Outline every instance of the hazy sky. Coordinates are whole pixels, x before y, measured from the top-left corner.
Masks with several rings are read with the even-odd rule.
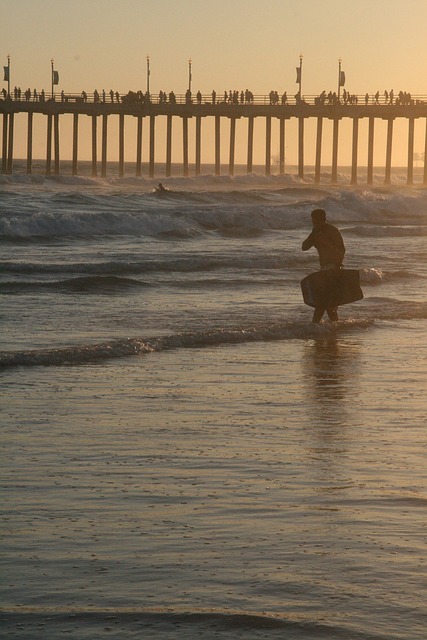
[[[346,75],[346,90],[361,94],[392,89],[427,95],[427,0],[0,0],[0,65],[7,65],[7,54],[11,56],[11,86],[51,90],[51,57],[60,76],[58,91],[73,92],[113,89],[122,92],[146,88],[146,55],[150,55],[150,90],[157,95],[159,90],[184,93],[188,85],[188,59],[192,59],[192,89],[207,92],[249,88],[254,94],[266,94],[272,89],[292,95],[297,91],[295,67],[299,64],[299,54],[303,54],[303,94],[309,95],[337,89],[338,58],[342,57],[342,67]]]
[[[11,56],[13,85],[50,89],[50,58],[60,74],[59,90],[74,91],[112,88],[121,92],[146,86],[146,54],[150,55],[152,92],[173,90],[178,93],[185,92],[188,80],[188,59],[192,58],[193,88],[203,91],[250,88],[254,93],[268,92],[272,89],[296,91],[295,68],[299,63],[299,54],[303,54],[303,92],[309,94],[336,88],[339,56],[347,78],[347,90],[358,93],[389,89],[427,94],[427,0],[42,0],[0,0],[1,64],[6,64],[7,53]]]

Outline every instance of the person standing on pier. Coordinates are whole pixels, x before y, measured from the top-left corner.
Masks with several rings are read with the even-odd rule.
[[[321,270],[325,271],[341,269],[345,253],[345,246],[341,234],[337,228],[326,221],[326,212],[322,209],[314,209],[311,214],[313,225],[312,233],[302,242],[302,250],[306,251],[314,246],[318,251]],[[319,307],[314,308],[313,323],[319,323],[326,311],[330,320],[334,322],[338,321],[338,316],[337,307],[331,307],[327,308]]]

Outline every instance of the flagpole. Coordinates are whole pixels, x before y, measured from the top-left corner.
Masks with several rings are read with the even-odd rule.
[[[54,61],[52,57],[51,62],[51,81],[52,89],[51,94],[52,100],[54,97]]]
[[[190,58],[188,62],[189,66],[189,90],[191,93],[191,89],[192,73],[192,61]]]
[[[299,59],[300,59],[300,63],[299,86],[299,95],[301,101],[302,99],[302,63],[303,57],[301,53]]]
[[[10,97],[10,55],[7,56],[8,62],[8,97]]]
[[[342,60],[343,59],[339,58],[339,62],[338,79],[338,92],[337,94],[338,98],[338,102],[340,102],[340,96],[341,78],[341,66]]]
[[[146,56],[147,66],[147,74],[146,72],[147,78],[147,96],[149,96],[150,92],[150,56],[148,55]]]

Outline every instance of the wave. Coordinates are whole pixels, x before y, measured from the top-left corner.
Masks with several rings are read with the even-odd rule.
[[[181,280],[174,277],[167,279],[162,279],[161,283],[148,282],[144,280],[115,276],[87,276],[51,281],[29,280],[13,280],[0,283],[0,295],[33,295],[51,292],[60,294],[105,295],[130,295],[133,291],[136,293],[143,289],[166,286],[172,288],[187,289],[200,289],[204,291],[216,289],[247,288],[252,286],[261,287],[279,287],[296,286],[295,275],[281,277],[274,274],[269,278],[263,275],[262,279],[253,279],[247,276],[222,278],[218,277],[194,277]],[[362,286],[377,286],[405,280],[424,279],[420,275],[406,271],[384,271],[378,268],[360,270],[360,280]]]
[[[160,283],[154,283],[131,278],[126,278],[115,276],[86,276],[88,277],[72,278],[57,281],[19,280],[0,282],[0,295],[19,295],[51,292],[67,294],[83,294],[112,295],[129,294],[133,291],[137,292],[141,289],[166,286],[171,288],[190,289],[201,289],[205,291],[209,289],[247,287],[252,285],[270,287],[284,287],[289,285],[290,279],[278,277],[267,278],[263,277],[262,281],[254,280],[244,276],[240,277],[225,278],[217,277],[194,277],[190,279],[186,278],[182,280],[174,278],[162,279]]]
[[[219,202],[202,207],[187,203],[183,212],[178,204],[167,209],[162,201],[162,207],[137,203],[110,202],[103,207],[100,203],[89,205],[78,204],[79,197],[74,203],[75,210],[67,210],[64,204],[59,209],[51,210],[56,204],[50,203],[44,210],[28,212],[22,205],[19,211],[0,213],[0,237],[3,241],[8,239],[57,238],[88,238],[100,236],[137,236],[190,238],[213,231],[242,230],[243,235],[247,233],[247,229],[266,230],[288,228],[294,227],[296,222],[292,220],[293,212],[270,210],[266,209],[249,211],[234,205],[234,208]]]
[[[0,283],[0,294],[18,294],[29,293],[33,294],[39,291],[52,291],[66,293],[93,293],[109,295],[115,293],[129,293],[132,289],[139,290],[139,289],[152,286],[149,283],[133,279],[114,276],[89,276],[85,277],[74,278],[51,282],[47,281],[12,281]]]
[[[5,238],[59,238],[63,237],[86,238],[101,236],[141,236],[146,235],[155,237],[167,234],[184,237],[192,237],[201,231],[197,228],[193,228],[190,221],[186,221],[175,215],[137,211],[127,211],[122,208],[115,211],[65,211],[40,211],[29,214],[22,213],[4,216],[0,216],[0,237]]]
[[[74,274],[120,276],[164,272],[170,272],[187,273],[229,269],[242,269],[259,271],[267,269],[276,270],[286,270],[311,264],[310,258],[303,254],[293,255],[283,255],[283,252],[271,253],[264,253],[247,251],[244,255],[191,255],[187,257],[176,257],[153,259],[142,259],[115,261],[56,263],[0,261],[0,268],[3,274],[33,275],[37,273],[47,275]]]
[[[128,289],[150,286],[148,282],[125,277],[159,273],[206,273],[211,271],[238,270],[258,273],[262,271],[282,271],[285,278],[301,276],[308,269],[313,270],[313,262],[310,256],[303,253],[292,254],[281,251],[263,253],[259,251],[252,252],[248,249],[244,255],[225,253],[217,255],[166,256],[152,259],[126,259],[119,261],[113,261],[45,262],[0,261],[0,269],[3,275],[36,276],[81,275],[77,278],[66,278],[52,282],[32,280],[25,282],[18,280],[0,283],[0,292],[24,291],[32,287],[42,289],[88,290],[99,288]],[[394,281],[417,279],[423,279],[422,275],[408,269],[384,270],[378,267],[360,269],[360,276],[362,284],[374,285]],[[249,274],[245,279],[246,283],[250,281]],[[276,275],[273,281],[277,282]]]
[[[0,205],[0,239],[90,237],[124,235],[158,237],[187,238],[214,231],[245,237],[274,230],[306,229],[310,222],[310,212],[315,207],[325,208],[331,221],[348,227],[348,231],[358,236],[411,235],[427,235],[427,189],[362,189],[338,187],[325,187],[288,183],[280,178],[263,181],[258,176],[214,182],[198,179],[175,180],[176,187],[161,195],[152,192],[153,181],[138,183],[140,188],[126,189],[127,182],[121,185],[95,182],[98,188],[89,188],[80,179],[66,191],[64,180],[56,184],[56,190],[34,189],[3,189]]]
[[[0,369],[21,366],[26,367],[97,364],[106,361],[173,350],[211,347],[243,344],[253,342],[265,342],[295,340],[328,340],[342,333],[364,330],[382,321],[389,322],[405,320],[427,320],[427,303],[371,296],[363,300],[363,306],[356,316],[333,324],[326,322],[319,325],[307,321],[263,322],[236,328],[217,328],[191,332],[149,337],[134,337],[117,339],[100,343],[76,344],[61,347],[40,349],[31,349],[23,351],[0,351]]]
[[[19,366],[45,366],[80,365],[118,359],[133,356],[139,356],[151,353],[178,349],[203,348],[222,345],[239,344],[250,342],[264,342],[295,339],[323,338],[343,331],[364,328],[372,324],[373,320],[355,320],[351,319],[335,324],[316,325],[305,322],[290,322],[275,324],[263,324],[236,329],[214,329],[201,332],[194,332],[147,338],[126,338],[95,344],[72,345],[64,347],[0,353],[0,369]]]
[[[266,638],[275,639],[292,638],[296,640],[343,640],[356,637],[360,640],[390,640],[397,636],[358,629],[355,631],[351,624],[326,623],[277,613],[262,613],[255,611],[243,611],[215,608],[206,609],[176,610],[169,608],[148,609],[132,608],[126,609],[114,607],[103,609],[72,607],[65,608],[51,607],[47,610],[37,606],[25,607],[2,610],[2,618],[5,632],[14,635],[17,628],[34,632],[34,637],[39,636],[40,628],[44,630],[46,636],[59,637],[65,629],[75,637],[74,632],[80,632],[83,627],[87,637],[104,637],[106,632],[112,632],[123,638],[144,636],[144,631],[149,638],[185,638],[203,637],[207,639],[220,638]]]
[[[360,270],[360,279],[362,284],[376,285],[395,281],[410,280],[419,278],[422,279],[422,276],[416,273],[407,270],[389,271],[385,271],[379,268],[373,267]]]
[[[423,226],[415,225],[408,225],[404,226],[400,225],[390,226],[378,225],[380,226],[366,225],[368,226],[347,228],[345,233],[351,233],[354,235],[361,237],[371,237],[375,238],[380,237],[418,237],[427,236],[427,225]]]

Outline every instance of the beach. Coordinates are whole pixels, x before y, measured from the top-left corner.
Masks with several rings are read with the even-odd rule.
[[[167,196],[159,197],[149,179],[102,180],[89,178],[0,177],[2,337],[0,359],[2,422],[2,636],[9,638],[136,638],[254,638],[420,640],[426,635],[426,446],[427,318],[426,281],[427,189],[405,187],[397,173],[391,186],[357,187],[302,184],[288,176],[171,178]],[[345,266],[360,270],[364,300],[341,308],[339,323],[311,324],[311,309],[303,304],[299,281],[319,266],[316,251],[301,252],[301,243],[311,230],[310,211],[322,205],[341,231],[347,248]]]

